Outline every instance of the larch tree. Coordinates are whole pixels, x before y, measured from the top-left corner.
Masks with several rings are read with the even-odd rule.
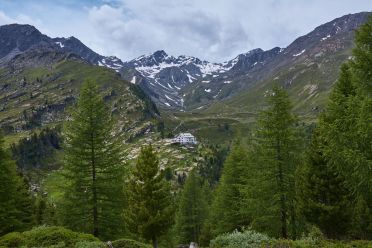
[[[295,174],[300,163],[301,151],[301,144],[299,136],[300,132],[296,126],[296,118],[292,113],[292,106],[288,94],[279,85],[274,85],[270,96],[268,96],[268,108],[261,112],[254,137],[255,140],[252,146],[251,157],[249,164],[251,174],[250,176],[251,182],[246,184],[246,199],[256,209],[252,213],[252,226],[260,231],[265,231],[271,235],[286,238],[296,236],[297,222],[295,189],[296,185]]]
[[[353,58],[342,66],[339,78],[330,96],[329,102],[325,111],[322,123],[322,127],[327,145],[324,149],[324,153],[330,164],[344,179],[345,185],[351,190],[353,198],[352,203],[352,224],[349,230],[353,238],[372,238],[372,219],[370,214],[372,207],[372,106],[372,17],[356,31],[355,40],[355,47],[353,50]]]
[[[150,144],[149,146],[142,147],[131,176],[130,177],[126,191],[127,193],[128,206],[125,210],[125,217],[127,226],[132,233],[140,235],[144,239],[152,242],[154,248],[158,247],[158,239],[167,232],[174,222],[174,206],[173,197],[169,183],[160,171],[158,158],[156,153]]]
[[[63,191],[63,200],[60,207],[62,208],[63,224],[72,229],[91,233],[96,236],[106,239],[113,239],[123,234],[123,224],[122,213],[124,205],[124,172],[125,167],[122,141],[114,134],[113,121],[110,111],[104,102],[102,97],[99,92],[99,86],[94,82],[88,79],[81,88],[80,94],[77,104],[71,114],[71,121],[66,121],[63,133],[64,137],[64,157],[63,174],[66,181]]]
[[[300,211],[305,217],[308,222],[319,227],[322,232],[327,238],[334,239],[346,237],[351,225],[351,192],[345,184],[345,180],[335,168],[330,165],[324,153],[324,148],[326,144],[320,128],[316,128],[314,132],[311,144],[306,159],[305,165],[300,174],[300,182],[298,186],[299,205]]]
[[[225,162],[220,181],[216,188],[208,220],[211,230],[212,235],[216,236],[223,233],[232,231],[236,229],[241,229],[250,224],[250,219],[246,216],[245,216],[241,210],[242,206],[241,204],[243,195],[242,194],[242,189],[245,182],[245,178],[247,175],[247,153],[245,148],[241,141],[237,141],[233,146]]]

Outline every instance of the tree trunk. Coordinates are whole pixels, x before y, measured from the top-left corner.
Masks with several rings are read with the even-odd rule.
[[[92,132],[91,137],[91,153],[92,173],[92,183],[93,203],[93,235],[96,237],[98,237],[99,233],[98,224],[98,208],[97,204],[98,204],[97,200],[96,175],[95,153],[94,144],[94,137]]]
[[[287,223],[287,214],[286,199],[284,189],[284,178],[282,164],[280,141],[278,139],[277,142],[277,153],[278,173],[278,183],[280,194],[280,202],[281,222],[281,232],[282,238],[286,239],[288,238]]]
[[[153,248],[158,248],[158,242],[156,237],[153,237],[152,240],[153,244]]]

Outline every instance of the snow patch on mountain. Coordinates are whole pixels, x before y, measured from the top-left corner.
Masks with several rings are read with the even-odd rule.
[[[302,55],[306,50],[307,49],[303,49],[302,51],[298,53],[293,55],[293,57],[296,57]]]

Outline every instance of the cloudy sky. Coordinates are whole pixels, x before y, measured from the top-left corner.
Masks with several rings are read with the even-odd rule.
[[[25,23],[34,25],[42,32],[52,37],[64,37],[75,36],[88,46],[97,52],[104,55],[115,55],[123,60],[127,60],[162,49],[173,55],[191,55],[211,61],[221,62],[232,58],[241,53],[257,48],[269,49],[276,46],[285,47],[296,38],[309,32],[319,25],[346,14],[372,10],[372,0],[198,0],[0,0],[0,25],[11,23]]]

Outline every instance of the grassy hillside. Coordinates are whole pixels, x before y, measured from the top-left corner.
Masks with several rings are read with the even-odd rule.
[[[157,112],[156,108],[143,93],[139,88],[121,79],[119,75],[112,70],[103,67],[93,66],[84,62],[76,60],[64,60],[51,66],[35,68],[27,68],[20,70],[14,70],[10,67],[0,68],[0,101],[1,105],[0,114],[0,124],[7,134],[6,139],[7,143],[15,142],[20,138],[28,135],[33,131],[49,126],[53,127],[61,123],[66,117],[66,110],[74,103],[81,85],[83,81],[89,78],[94,79],[101,86],[103,95],[105,100],[111,107],[111,109],[118,121],[117,128],[121,130],[140,129],[144,125],[150,126],[148,122],[151,118]]]

